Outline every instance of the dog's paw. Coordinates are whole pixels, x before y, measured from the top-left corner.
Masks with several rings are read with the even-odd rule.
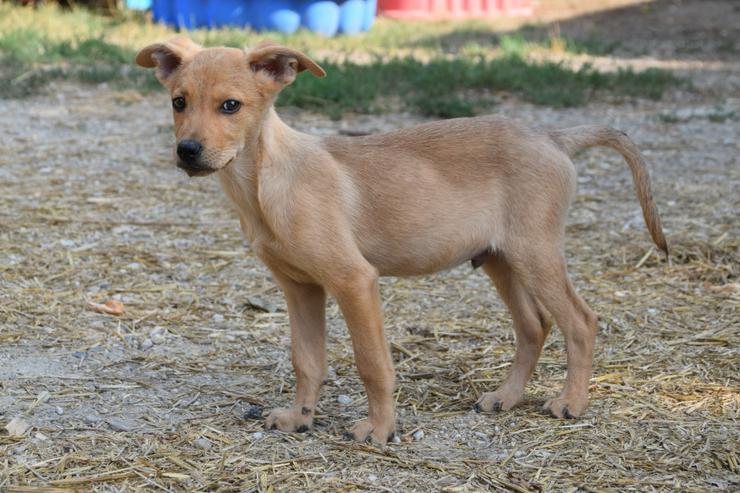
[[[588,405],[588,398],[569,398],[562,396],[548,400],[543,407],[544,411],[554,417],[560,419],[574,419],[580,417],[584,412]]]
[[[266,419],[265,424],[266,429],[275,429],[286,432],[294,432],[303,433],[313,428],[313,410],[306,408],[279,408],[272,410]]]
[[[369,418],[360,421],[354,424],[349,431],[344,434],[344,439],[360,442],[383,444],[393,440],[395,433],[395,424],[393,420],[386,422],[372,422]]]
[[[474,410],[477,412],[495,412],[511,410],[521,399],[521,394],[517,395],[499,390],[494,392],[489,392],[482,394],[474,406]]]

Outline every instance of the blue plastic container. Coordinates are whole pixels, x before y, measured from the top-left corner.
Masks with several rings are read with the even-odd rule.
[[[366,0],[346,0],[340,6],[339,32],[346,34],[356,34],[362,31],[364,21],[366,4]]]
[[[172,0],[152,0],[152,14],[155,22],[173,25],[175,24],[174,9],[174,4]]]
[[[372,26],[376,17],[377,5],[377,0],[365,0],[365,10],[364,14],[362,30],[367,32]]]
[[[339,28],[340,10],[339,5],[333,1],[316,1],[311,0],[303,2],[302,17],[302,25],[312,31],[328,37],[334,36],[337,32]]]
[[[301,24],[301,16],[298,12],[298,2],[290,0],[273,0],[265,2],[255,2],[255,4],[266,3],[262,10],[262,14],[264,19],[264,28],[273,31],[277,31],[288,34],[296,32]]]
[[[182,0],[174,0],[175,18],[177,26],[184,29],[193,29],[208,25],[208,10],[207,6],[208,2],[204,1]]]
[[[274,30],[286,33],[293,33],[302,25],[308,29],[326,36],[333,36],[339,31],[348,34],[353,34],[368,30],[373,24],[378,0],[338,0],[332,1],[314,0],[126,0],[126,1],[130,8],[146,8],[146,5],[151,5],[154,21],[186,29],[229,26],[241,27],[248,26],[256,30]]]
[[[239,27],[252,25],[252,20],[255,15],[252,2],[241,0],[228,0],[214,1],[212,0],[207,2],[207,8],[208,26],[216,28],[226,26],[235,26]]]
[[[149,10],[152,6],[152,0],[126,0],[125,4],[128,9],[137,10]]]

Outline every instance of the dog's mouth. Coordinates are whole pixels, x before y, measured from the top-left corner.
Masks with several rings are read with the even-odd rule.
[[[208,166],[196,163],[188,163],[181,160],[177,160],[177,165],[180,169],[184,170],[189,177],[200,177],[209,175],[215,172],[226,168],[233,162],[235,158],[230,158],[224,165],[219,168],[215,168]]]
[[[216,171],[217,170],[209,166],[205,166],[197,163],[190,163],[179,160],[177,162],[177,167],[185,171],[189,177],[206,176]]]

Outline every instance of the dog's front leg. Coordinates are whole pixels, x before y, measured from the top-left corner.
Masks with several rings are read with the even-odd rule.
[[[312,428],[315,410],[321,387],[326,376],[325,306],[326,298],[324,289],[320,286],[312,284],[300,284],[281,276],[275,275],[283,289],[289,313],[291,332],[291,345],[292,361],[296,376],[296,394],[294,402],[289,408],[279,408],[272,411],[267,418],[265,426],[269,429],[277,429],[288,432],[304,432]]]
[[[345,318],[350,334],[358,372],[365,386],[368,398],[368,417],[356,423],[345,436],[362,442],[372,440],[381,444],[391,440],[395,431],[395,413],[393,397],[395,382],[394,369],[384,332],[381,309],[377,271],[368,265],[358,268],[339,283],[330,288]]]

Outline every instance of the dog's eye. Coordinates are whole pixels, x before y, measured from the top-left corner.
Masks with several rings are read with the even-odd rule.
[[[182,112],[185,109],[186,105],[185,99],[182,97],[177,97],[172,100],[172,105],[174,110],[178,112]]]
[[[227,100],[222,103],[220,109],[221,113],[230,114],[234,113],[238,111],[241,105],[240,101],[232,100]]]

